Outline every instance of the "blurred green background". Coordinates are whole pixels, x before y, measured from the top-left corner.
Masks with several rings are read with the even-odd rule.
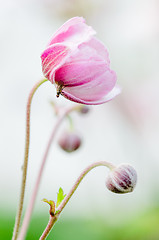
[[[68,218],[61,216],[55,225],[54,228],[47,239],[66,240],[102,240],[138,240],[159,240],[159,229],[158,225],[159,221],[159,208],[154,208],[152,209],[147,209],[147,211],[139,213],[130,220],[116,223],[110,223],[108,218],[102,219],[98,216],[96,216],[92,219],[72,218]],[[46,226],[49,217],[43,214],[38,215],[36,214],[31,221],[31,225],[28,232],[26,239],[29,240],[39,239],[40,235]],[[11,239],[14,222],[14,215],[7,212],[5,213],[2,209],[0,219],[0,239],[8,240]],[[113,213],[115,219],[117,213]]]

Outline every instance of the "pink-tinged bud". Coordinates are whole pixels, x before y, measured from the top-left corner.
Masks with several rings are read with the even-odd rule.
[[[120,93],[120,89],[116,83],[116,73],[110,69],[110,64],[109,55],[107,50],[103,43],[94,37],[95,33],[91,26],[87,25],[82,17],[74,17],[62,25],[55,33],[48,44],[46,48],[43,52],[41,56],[42,64],[42,70],[45,77],[49,80],[56,86],[57,90],[57,98],[61,94],[66,98],[72,101],[83,104],[92,105],[101,104],[111,100]]]
[[[127,164],[122,164],[112,169],[109,173],[108,177],[106,181],[106,187],[111,191],[115,193],[119,193],[119,194],[131,192],[133,191],[136,185],[137,179],[137,174],[135,169],[131,166]]]
[[[84,105],[83,105],[79,112],[82,114],[87,114],[90,110],[90,108],[88,106]]]
[[[66,132],[64,133],[63,133],[59,139],[58,143],[61,148],[65,151],[70,153],[71,152],[75,151],[76,150],[80,147],[81,143],[81,139],[77,134],[70,132]]]

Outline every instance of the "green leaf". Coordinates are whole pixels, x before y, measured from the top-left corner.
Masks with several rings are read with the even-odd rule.
[[[65,198],[66,194],[64,194],[63,190],[60,186],[59,191],[57,194],[57,198],[56,207],[58,207],[63,200]]]

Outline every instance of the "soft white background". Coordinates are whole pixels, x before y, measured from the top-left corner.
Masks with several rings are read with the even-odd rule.
[[[60,149],[55,140],[50,152],[37,200],[35,212],[40,211],[48,212],[48,206],[41,202],[42,197],[55,200],[59,185],[67,193],[81,171],[90,163],[102,160],[111,161],[115,164],[126,162],[133,165],[138,173],[138,183],[134,193],[123,195],[116,195],[108,191],[105,187],[105,181],[108,171],[103,166],[92,171],[85,179],[66,208],[65,212],[73,215],[77,213],[82,216],[88,213],[92,217],[96,214],[110,217],[113,211],[121,213],[123,218],[157,204],[159,183],[159,150],[158,146],[159,140],[159,72],[158,68],[159,56],[159,2],[155,0],[134,0],[82,1],[46,0],[36,1],[0,0],[0,114],[0,201],[1,207],[15,210],[18,205],[21,174],[21,168],[23,160],[25,132],[25,114],[27,97],[33,85],[42,77],[40,55],[53,33],[69,18],[77,15],[85,17],[88,24],[95,29],[100,40],[104,42],[109,51],[112,69],[116,70],[118,81],[122,88],[122,94],[109,103],[99,106],[92,106],[89,114],[84,116],[75,113],[71,114],[74,121],[75,128],[83,138],[82,147],[75,153],[67,154]],[[56,101],[59,105],[70,106],[74,104],[61,97],[57,100],[54,86],[48,81],[37,92],[33,101],[31,119],[31,138],[28,176],[26,194],[26,204],[30,196],[48,139],[56,120],[54,113],[49,101]],[[57,137],[69,126],[66,119],[59,131]]]

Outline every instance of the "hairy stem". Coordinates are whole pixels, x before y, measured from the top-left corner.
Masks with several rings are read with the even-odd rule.
[[[71,112],[75,110],[77,110],[81,108],[83,106],[79,105],[76,105],[66,110],[59,116],[51,134],[45,151],[40,168],[38,174],[34,189],[29,203],[24,217],[24,221],[23,221],[21,230],[19,235],[18,240],[20,240],[24,239],[30,220],[33,209],[38,191],[42,175],[46,162],[49,152],[50,149],[54,138],[59,127],[64,118]]]
[[[39,239],[39,240],[43,240],[46,239],[52,229],[52,228],[57,220],[57,216],[54,216],[50,215],[50,218],[48,224],[43,233]]]
[[[73,186],[62,202],[57,209],[56,212],[55,216],[50,216],[50,219],[47,226],[44,231],[40,238],[40,240],[42,240],[46,239],[46,238],[50,232],[55,222],[66,205],[75,191],[76,190],[83,179],[87,174],[89,172],[93,169],[99,166],[104,166],[110,169],[111,170],[116,167],[114,165],[108,162],[104,161],[99,161],[101,162],[97,162],[90,165],[86,168],[85,168],[77,179]]]
[[[21,186],[20,197],[17,214],[15,223],[13,235],[12,240],[16,240],[17,238],[20,225],[21,219],[22,214],[23,206],[25,192],[26,180],[27,172],[28,160],[29,152],[30,134],[30,116],[31,104],[33,96],[36,91],[43,83],[47,81],[47,79],[43,79],[36,83],[34,87],[32,89],[29,95],[27,104],[26,117],[26,131],[25,148],[24,161],[23,166],[23,170]]]
[[[99,166],[104,166],[110,169],[110,170],[114,168],[115,166],[112,164],[108,162],[104,161],[99,161],[101,162],[97,162],[90,165],[86,168],[83,171],[77,179],[73,186],[62,202],[57,209],[58,214],[60,214],[63,209],[66,205],[77,188],[83,179],[87,174],[89,172],[93,169]]]

